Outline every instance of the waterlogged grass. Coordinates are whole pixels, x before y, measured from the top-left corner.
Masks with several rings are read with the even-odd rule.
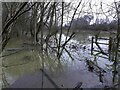
[[[39,57],[34,53],[36,52],[30,51],[21,51],[18,53],[14,54],[10,56],[5,57],[4,59],[4,63],[3,63],[6,67],[5,71],[8,72],[8,73],[14,75],[12,76],[16,75],[14,76],[18,75],[17,76],[21,75],[25,73],[27,73],[34,70],[40,66],[38,62],[39,61]]]
[[[24,75],[25,74],[27,74],[40,70],[41,67],[42,69],[42,62],[41,53],[37,50],[22,50],[14,54],[7,56],[6,55],[3,59],[4,70],[7,81],[11,84],[20,77]],[[48,56],[46,55],[44,55],[44,60],[43,58],[45,68],[48,69],[50,70],[48,71],[54,72],[58,70],[59,69],[61,68],[58,68],[58,60],[52,59]],[[15,39],[11,39],[7,45],[5,49],[10,48],[21,48],[23,44],[24,41],[23,40],[18,38],[17,39],[13,38]],[[2,54],[8,54],[14,52],[12,51],[7,51]]]
[[[8,43],[5,48],[5,49],[10,48],[16,48],[21,47],[23,40],[20,38],[14,38],[10,39]]]

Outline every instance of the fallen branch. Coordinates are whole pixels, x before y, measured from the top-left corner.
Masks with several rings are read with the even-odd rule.
[[[82,87],[82,82],[78,82],[77,85],[73,90],[80,90],[81,85]]]
[[[100,70],[104,72],[107,72],[105,70],[97,65],[93,62],[89,60],[86,61],[91,65],[95,66]]]
[[[55,87],[57,90],[60,90],[59,86],[52,80],[46,72],[42,69],[40,69],[41,71],[47,78]]]

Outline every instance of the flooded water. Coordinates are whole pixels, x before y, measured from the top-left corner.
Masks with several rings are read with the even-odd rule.
[[[74,38],[70,40],[66,46],[67,51],[70,53],[73,59],[72,59],[66,51],[63,51],[62,56],[60,61],[61,63],[54,57],[54,54],[49,57],[49,56],[44,57],[44,63],[45,71],[58,86],[61,87],[66,88],[64,87],[70,88],[74,88],[78,82],[82,82],[82,86],[80,87],[86,88],[90,88],[107,86],[111,86],[112,84],[112,66],[111,68],[112,63],[107,59],[93,55],[91,55],[91,38],[96,34],[92,32],[80,32],[79,34],[78,32]],[[41,67],[42,69],[42,59],[41,59],[39,51],[31,50],[22,50],[18,52],[9,56],[5,56],[7,57],[3,58],[3,62],[4,66],[7,66],[4,68],[5,76],[7,81],[10,85],[10,87],[14,87],[33,88],[38,87],[36,88],[41,88],[42,78],[42,73],[40,70]],[[103,73],[102,80],[103,81],[100,80],[99,71],[97,67],[96,70],[97,71],[89,71],[87,63],[85,63],[89,60],[93,62],[99,67],[105,70],[107,72]],[[45,88],[49,87],[50,88],[54,87],[48,79],[47,79],[45,75],[44,78],[43,83],[44,83],[43,87]],[[9,48],[13,47],[16,43],[21,45],[19,40],[15,42],[14,43],[14,39],[9,45],[11,46],[7,48]],[[108,48],[107,45],[101,45],[102,49],[107,51]],[[104,36],[104,33],[101,33],[101,37],[104,37],[108,38],[109,37],[109,33]],[[64,43],[66,37],[64,33],[62,36],[62,42]],[[101,40],[98,42],[107,43],[108,43],[108,41]],[[22,46],[17,45],[13,48],[18,48]],[[94,43],[94,49],[98,49]],[[9,53],[12,51],[5,51]],[[99,56],[103,56],[105,55],[101,55]],[[13,46],[11,45],[12,43],[13,45]],[[52,60],[51,58],[52,56]]]

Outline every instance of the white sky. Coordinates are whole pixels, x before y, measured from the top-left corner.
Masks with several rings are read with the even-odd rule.
[[[90,23],[93,24],[91,23],[95,22],[96,18],[103,19],[105,19],[109,21],[113,20],[113,17],[111,17],[110,13],[100,14],[99,15],[95,13],[101,13],[106,12],[112,7],[108,5],[110,5],[115,1],[116,2],[120,1],[120,0],[82,0],[82,2],[83,3],[81,4],[85,3],[85,6],[82,10],[82,12],[90,12],[90,15],[93,15],[94,16],[94,20]],[[79,1],[81,1],[81,0],[64,0],[67,2],[75,2],[75,6],[74,4],[75,8],[77,6]],[[93,12],[95,12],[91,14],[91,10],[89,7],[90,4],[88,3],[91,3],[92,11]],[[83,6],[83,5],[81,5],[79,8],[77,13],[79,13],[81,9]],[[82,13],[81,12],[80,17],[86,14],[88,13]],[[115,13],[114,9],[112,13],[114,14]],[[79,16],[77,15],[74,17],[76,18]],[[102,10],[101,7],[101,1],[102,3]],[[71,14],[72,17],[73,13],[73,11]]]
[[[93,12],[95,12],[95,13],[94,13],[93,13],[94,19],[92,22],[96,22],[95,21],[97,17],[97,16],[98,15],[94,14],[97,13],[101,12],[104,13],[100,10],[100,2],[104,3],[102,5],[102,7],[104,12],[109,11],[107,10],[111,7],[106,5],[111,5],[111,3],[113,3],[115,1],[115,2],[120,1],[120,0],[87,0],[82,0],[82,5],[79,6],[81,7],[79,7],[76,15],[75,18],[78,18],[78,14],[81,10],[82,6],[83,8],[83,3],[85,6],[82,10],[82,12],[91,12],[91,11],[89,7],[89,1],[91,3],[92,11]],[[78,4],[80,0],[64,0],[63,1],[67,2],[71,2],[74,3],[72,2],[76,3],[72,6],[76,7]],[[0,0],[0,1],[4,2],[5,1],[10,2],[14,2],[14,1],[18,2],[23,1],[29,1],[27,0]],[[43,2],[48,1],[55,1],[60,2],[63,0],[37,0],[38,1],[45,1]],[[103,15],[99,15],[98,17],[104,19],[106,19],[106,16],[102,14]],[[70,11],[72,12],[68,15],[71,16],[72,16],[74,11]],[[84,15],[85,15],[85,13],[81,13],[79,16],[80,17]],[[113,18],[109,16],[109,20],[113,20]],[[29,0],[32,1],[37,1],[35,0]],[[72,19],[67,19],[69,21]],[[66,17],[63,18],[66,19]],[[66,21],[65,19],[64,21]]]

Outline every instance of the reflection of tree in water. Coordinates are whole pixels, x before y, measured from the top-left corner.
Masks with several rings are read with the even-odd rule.
[[[3,19],[2,24],[3,22],[2,41],[2,51],[6,50],[6,47],[8,43],[9,45],[9,40],[15,38],[15,42],[17,42],[17,39],[20,38],[22,39],[21,43],[18,43],[21,45],[22,43],[23,47],[19,46],[16,46],[16,48],[23,48],[23,50],[28,50],[28,52],[24,54],[26,55],[17,56],[20,58],[21,62],[20,61],[19,65],[14,63],[15,62],[17,62],[17,58],[10,66],[17,66],[22,66],[23,64],[27,64],[34,61],[36,58],[38,61],[38,67],[42,67],[43,71],[46,68],[52,72],[53,72],[57,71],[64,63],[62,62],[63,56],[66,53],[68,57],[70,57],[73,61],[75,58],[75,54],[77,58],[77,56],[82,56],[80,51],[89,52],[88,47],[87,45],[81,46],[80,43],[85,44],[89,41],[89,35],[82,35],[75,37],[75,32],[70,33],[72,32],[71,31],[70,27],[78,29],[81,28],[86,28],[86,26],[90,26],[90,23],[93,18],[93,17],[90,13],[90,15],[85,14],[84,16],[77,19],[74,19],[78,12],[77,11],[81,12],[78,8],[81,6],[83,8],[85,3],[82,3],[81,4],[82,0],[74,7],[74,11],[71,17],[69,13],[70,13],[72,5],[71,4],[73,3],[69,3],[61,2],[63,3],[57,2],[52,2],[54,3],[48,2],[40,2],[42,3],[36,2],[24,2],[20,3],[16,2],[7,3],[7,2],[2,3],[3,7]],[[65,29],[67,33],[64,42],[62,42],[62,38],[64,27],[64,16],[67,15],[71,20],[68,25],[66,29],[66,26]],[[118,63],[117,58],[117,50],[115,50],[115,54],[114,67],[114,71],[112,72],[116,73],[117,69],[117,67],[116,69]],[[85,62],[90,65],[87,65],[91,72],[95,68],[92,66],[96,66],[98,69],[98,65],[95,64],[88,61]],[[117,43],[116,47],[118,50],[119,45],[118,45],[120,40],[118,39],[119,37],[119,32],[118,32],[117,39]],[[72,38],[76,39],[78,41],[82,41],[77,43],[71,42]],[[4,70],[5,69],[9,67],[9,66],[10,65],[3,65]],[[101,78],[102,74],[101,71],[99,71],[99,75]],[[117,6],[116,5],[116,10],[119,15]],[[29,54],[31,53],[27,53],[31,51],[33,53]],[[119,17],[118,19],[118,25],[119,23]],[[26,42],[27,46],[24,46]],[[12,55],[16,53],[14,53],[13,53],[9,55]],[[100,81],[102,82],[102,80],[100,77]],[[118,30],[119,30],[119,24],[118,26]],[[42,82],[43,80],[43,75],[42,77]],[[81,85],[80,82],[78,86]],[[78,24],[76,26],[75,22],[76,23]],[[18,53],[20,53],[16,51],[17,50],[14,50]],[[6,57],[8,60],[11,60]],[[3,83],[6,85],[6,82]],[[8,47],[12,48],[8,45]],[[46,35],[43,34],[46,33]],[[56,35],[60,34],[59,35],[59,36]],[[25,60],[21,60],[21,59],[23,59]],[[95,25],[94,23],[93,26]]]

